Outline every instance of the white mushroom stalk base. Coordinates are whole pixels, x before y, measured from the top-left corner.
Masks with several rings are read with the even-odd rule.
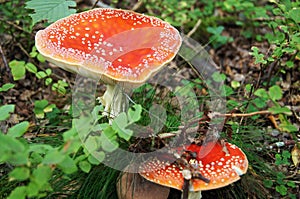
[[[195,191],[197,192],[191,191],[190,191],[188,195],[188,199],[201,199],[202,198],[201,191]]]
[[[123,90],[120,86],[116,85],[107,85],[107,89],[102,97],[100,97],[100,100],[102,104],[103,104],[105,108],[104,111],[104,115],[108,116],[111,123],[111,119],[112,119],[117,116],[121,113],[127,110],[129,102],[129,101]]]
[[[192,191],[192,190],[190,187],[188,193],[188,197],[187,199],[200,199],[202,198],[201,191]],[[187,169],[183,169],[182,172],[182,174],[185,180],[188,180],[190,183],[191,178],[192,180],[192,175],[191,171]],[[186,199],[186,196],[185,197],[183,192],[181,199],[182,197],[182,199]],[[192,184],[191,186],[193,186]]]

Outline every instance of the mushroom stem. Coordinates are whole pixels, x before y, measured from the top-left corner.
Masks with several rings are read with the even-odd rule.
[[[107,89],[102,97],[100,97],[101,104],[102,103],[105,107],[104,114],[108,116],[110,119],[115,117],[119,115],[122,112],[126,111],[127,106],[128,108],[129,101],[126,96],[126,95],[123,94],[123,90],[120,86],[116,85],[108,84],[107,87]]]
[[[202,198],[201,191],[197,191],[193,192],[195,191],[190,191],[188,194],[188,199],[201,199]]]

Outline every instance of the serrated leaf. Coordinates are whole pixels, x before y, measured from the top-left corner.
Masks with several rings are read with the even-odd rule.
[[[291,132],[297,132],[298,130],[298,128],[292,124],[282,124],[282,122],[279,126],[280,129],[282,129],[282,131]]]
[[[48,22],[52,22],[57,21],[57,20],[68,16],[72,14],[76,13],[76,10],[69,7],[76,7],[76,2],[71,0],[49,0],[45,1],[37,0],[31,0],[26,3],[26,8],[28,9],[32,9],[36,12],[33,14],[29,14],[32,18],[33,22],[31,23],[35,24],[40,21],[43,20],[48,20]]]
[[[270,97],[273,101],[280,100],[282,97],[282,92],[281,88],[277,85],[275,85],[269,88],[269,93]]]
[[[267,99],[268,97],[268,95],[265,89],[261,88],[257,89],[254,93],[254,95],[255,95],[264,99]]]
[[[283,196],[287,195],[287,188],[283,185],[278,185],[280,186],[276,186],[276,188],[275,188],[277,192],[281,194]]]
[[[265,101],[260,98],[254,98],[251,102],[254,104],[259,108],[264,108],[266,105],[266,101]]]
[[[10,117],[10,113],[13,113],[15,108],[15,105],[11,104],[6,105],[0,106],[0,121],[3,121]]]
[[[24,121],[8,129],[7,135],[11,136],[12,137],[20,137],[26,132],[29,127],[29,123],[28,121]]]
[[[266,188],[271,188],[273,186],[273,182],[270,180],[264,180],[263,183]]]
[[[291,9],[288,14],[291,19],[293,19],[296,23],[300,23],[300,8],[293,8],[295,9]]]
[[[30,170],[28,168],[24,167],[16,167],[16,168],[12,170],[9,174],[10,181],[11,180],[17,180],[22,181],[28,179],[30,175]]]
[[[275,106],[268,109],[272,114],[281,114],[292,115],[292,113],[290,109],[286,107],[277,107]]]

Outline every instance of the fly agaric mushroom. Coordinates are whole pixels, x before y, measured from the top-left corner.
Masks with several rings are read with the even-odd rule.
[[[107,84],[107,90],[101,99],[106,111],[110,111],[110,115],[118,115],[122,110],[125,104],[123,99],[122,90],[115,85],[119,84],[126,89],[131,89],[146,82],[146,80],[156,74],[164,65],[172,60],[178,51],[182,42],[179,32],[169,24],[157,18],[137,13],[132,11],[108,8],[99,8],[66,17],[57,21],[45,29],[38,31],[35,38],[38,51],[49,61],[66,70],[77,73],[83,76],[98,80],[100,79]]]
[[[175,150],[182,151],[184,150],[190,153],[195,153],[195,157],[188,157],[186,160],[193,170],[186,168],[186,165],[177,160],[173,162],[169,162],[168,158],[164,156],[152,158],[144,163],[140,165],[140,175],[146,179],[153,182],[180,190],[183,190],[186,179],[189,178],[189,192],[199,192],[201,197],[201,191],[220,188],[228,185],[240,179],[240,176],[246,173],[248,166],[248,161],[246,155],[236,146],[230,143],[224,143],[224,146],[219,142],[210,142],[200,146],[192,144],[184,148],[178,148]],[[206,154],[203,158],[203,154]]]

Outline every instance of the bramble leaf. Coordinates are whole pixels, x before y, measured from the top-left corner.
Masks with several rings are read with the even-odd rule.
[[[26,8],[28,9],[32,9],[36,12],[30,15],[33,21],[33,25],[42,20],[48,20],[48,22],[52,22],[70,15],[76,13],[76,9],[73,8],[76,7],[76,2],[71,0],[49,0],[45,1],[37,0],[31,0],[26,3]]]

